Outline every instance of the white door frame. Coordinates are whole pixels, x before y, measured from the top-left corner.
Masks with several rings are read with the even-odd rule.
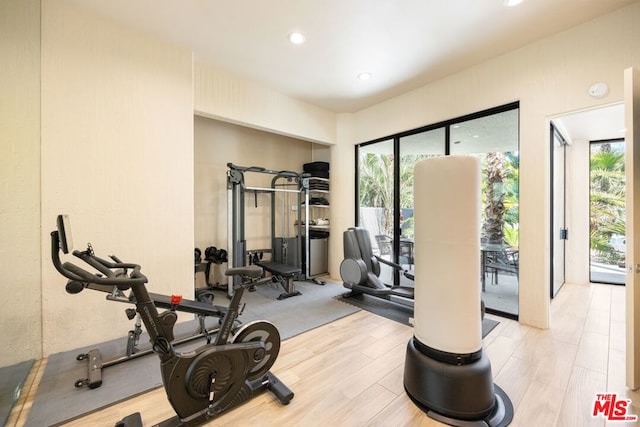
[[[640,232],[640,70],[629,68],[624,71],[624,85],[625,119],[627,148],[626,155],[626,215],[627,219],[626,234],[626,261],[627,265],[626,286],[626,386],[633,390],[640,388],[640,239],[634,239],[636,231]]]

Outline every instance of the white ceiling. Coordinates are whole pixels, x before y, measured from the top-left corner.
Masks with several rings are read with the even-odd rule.
[[[620,103],[582,111],[575,112],[551,119],[565,137],[570,141],[592,141],[623,138],[625,137],[625,128],[624,103]]]
[[[520,6],[505,8],[502,0],[187,0],[67,0],[107,17],[120,25],[138,30],[192,50],[196,61],[212,64],[264,85],[289,96],[337,112],[354,112],[555,33],[640,0],[525,0]],[[287,34],[297,29],[306,35],[306,44],[296,46],[288,42]],[[373,74],[371,80],[361,81],[355,76],[364,70]]]

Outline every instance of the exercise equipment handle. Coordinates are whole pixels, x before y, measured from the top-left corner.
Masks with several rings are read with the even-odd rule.
[[[112,256],[115,262],[111,262],[95,256],[91,248],[85,251],[74,251],[73,255],[81,259],[102,274],[94,274],[70,262],[66,262],[62,263],[59,256],[60,246],[60,239],[58,230],[51,233],[51,254],[53,263],[57,271],[72,281],[86,282],[101,285],[117,286],[121,290],[125,290],[134,285],[145,284],[148,280],[141,272],[141,266],[136,264],[120,262],[117,257]],[[129,269],[131,270],[130,274],[122,274]]]

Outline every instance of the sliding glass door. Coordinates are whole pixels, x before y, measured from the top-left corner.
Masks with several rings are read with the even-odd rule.
[[[426,158],[445,155],[445,128],[437,128],[402,137],[399,138],[399,150],[400,154],[399,193],[400,212],[399,221],[400,227],[398,236],[399,242],[394,248],[398,255],[398,262],[409,269],[413,269],[414,259],[414,227],[415,219],[413,214],[414,200],[413,186],[414,182],[413,177],[414,167],[417,162]],[[401,284],[405,285],[409,284],[407,277],[401,276]]]
[[[568,238],[568,231],[566,228],[566,149],[567,143],[553,123],[551,125],[551,135],[552,153],[551,162],[552,178],[551,233],[551,239],[552,243],[551,254],[552,263],[551,268],[551,298],[555,297],[565,281],[566,242]]]
[[[481,271],[482,297],[488,309],[517,316],[518,312],[519,246],[519,165],[518,110],[514,109],[458,123],[451,126],[450,154],[464,154],[479,157],[481,164],[481,186],[482,190],[481,223]]]
[[[428,126],[356,146],[357,170],[358,224],[368,229],[371,235],[374,251],[379,255],[402,265],[406,269],[413,270],[413,232],[416,219],[413,215],[413,168],[418,161],[429,157],[456,154],[478,156],[482,165],[482,228],[480,281],[487,310],[513,317],[518,315],[519,235],[519,159],[518,102],[445,122]],[[386,268],[380,278],[390,284],[408,284],[406,279]],[[441,182],[433,185],[447,185]]]

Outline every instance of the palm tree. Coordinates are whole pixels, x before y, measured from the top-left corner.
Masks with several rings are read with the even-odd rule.
[[[610,256],[613,252],[609,242],[612,234],[625,234],[625,175],[624,152],[613,149],[611,142],[601,144],[593,144],[590,162],[591,195],[590,222],[590,231],[591,247],[605,257]]]
[[[513,152],[507,152],[503,153],[505,158],[505,170],[503,187],[505,211],[504,218],[504,235],[505,243],[513,247],[519,247],[519,152],[515,151]]]
[[[483,214],[483,234],[489,242],[498,243],[506,242],[514,246],[518,246],[518,182],[519,168],[517,151],[509,153],[489,153],[484,156],[483,199],[485,206]],[[383,208],[384,212],[379,225],[382,234],[393,235],[393,177],[394,157],[391,153],[385,155],[368,153],[361,156],[359,163],[359,194],[360,206]],[[414,154],[403,156],[400,163],[400,208],[413,208],[414,165],[419,161],[432,156],[427,154]],[[412,235],[413,219],[405,219],[409,224],[402,224],[407,234]]]
[[[484,220],[482,228],[482,236],[486,239],[488,243],[504,243],[504,215],[505,213],[504,192],[505,158],[503,154],[498,152],[487,153],[485,158],[486,164],[485,168],[486,186],[484,193],[486,200],[484,211]]]

